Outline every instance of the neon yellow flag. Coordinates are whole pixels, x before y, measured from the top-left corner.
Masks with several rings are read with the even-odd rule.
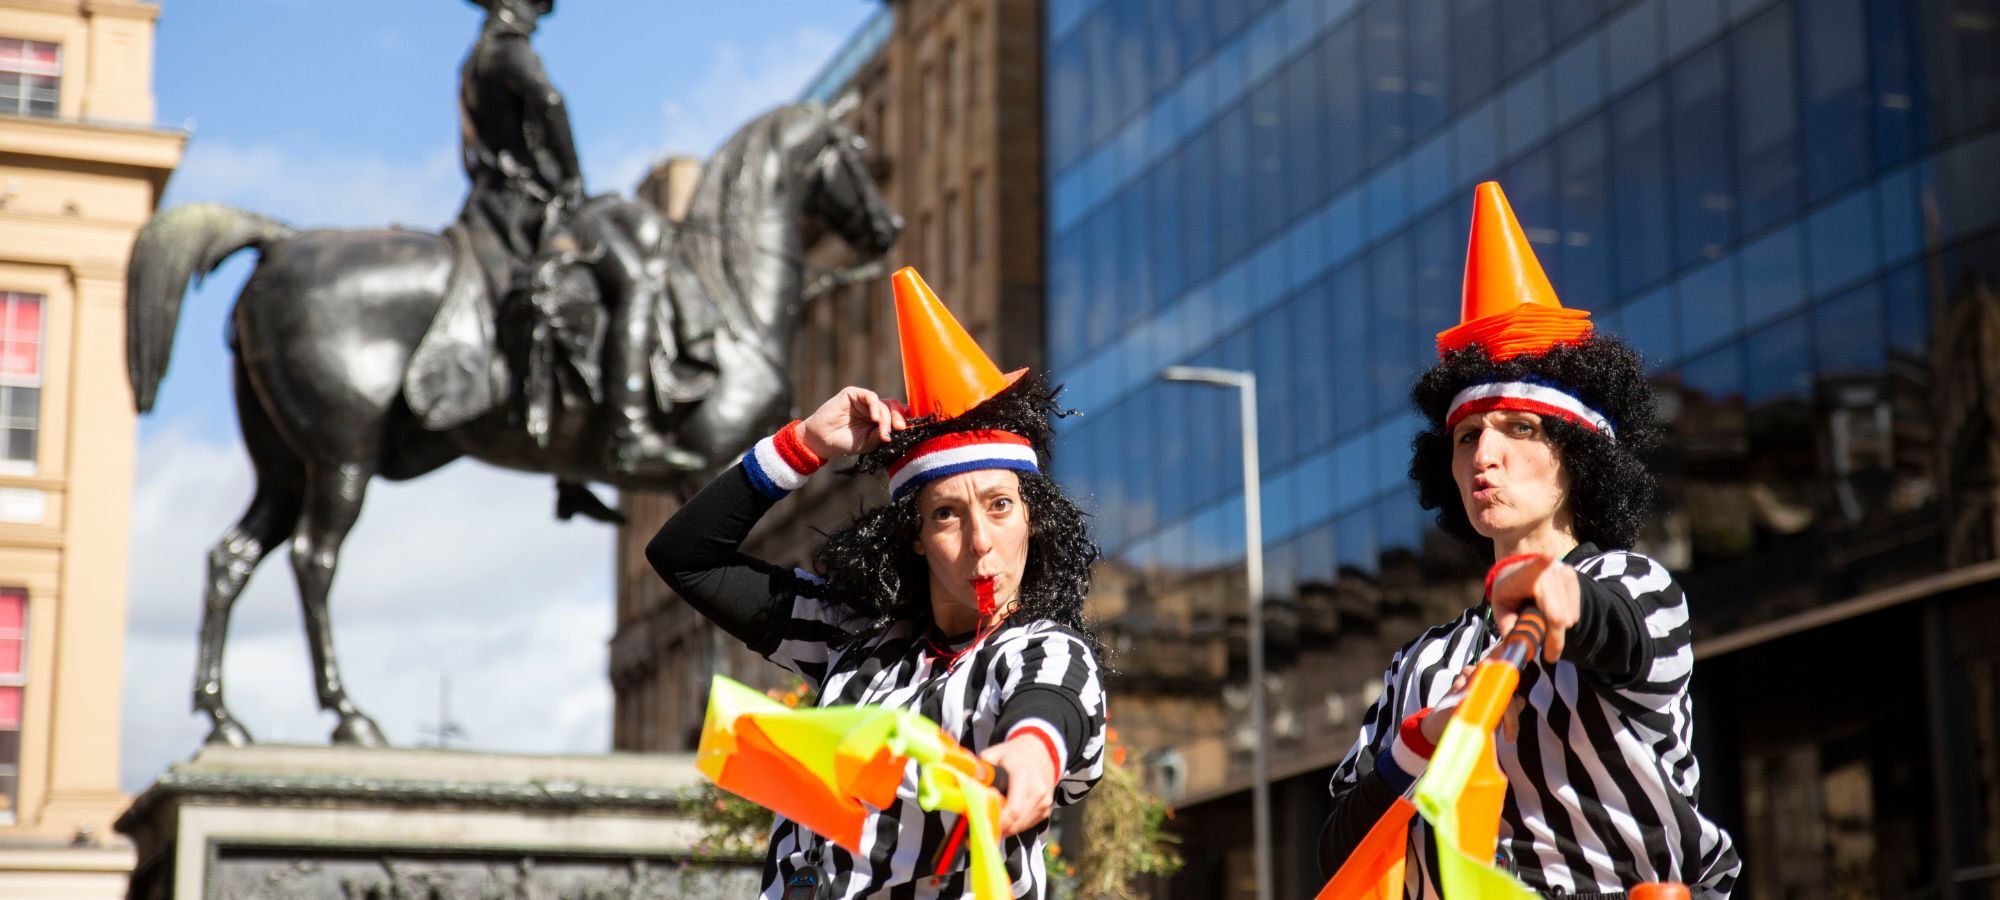
[[[696,765],[716,785],[776,812],[857,853],[861,851],[861,830],[871,810],[880,810],[892,803],[909,761],[919,763],[918,804],[926,810],[954,812],[967,818],[972,884],[975,900],[1005,900],[1013,895],[1002,858],[998,825],[1001,797],[993,787],[994,767],[965,749],[928,718],[906,710],[860,706],[790,709],[729,678],[714,678]]]
[[[1499,815],[1504,802],[1506,783],[1497,766],[1492,735],[1519,679],[1518,669],[1505,662],[1490,659],[1480,664],[1461,704],[1454,713],[1423,775],[1415,785],[1415,806],[1435,832],[1440,858],[1440,887],[1445,900],[1538,900],[1538,895],[1520,881],[1494,867]]]

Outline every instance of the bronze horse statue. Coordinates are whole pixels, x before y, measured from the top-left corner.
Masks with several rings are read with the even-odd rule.
[[[338,715],[333,742],[383,746],[383,734],[343,690],[326,604],[342,542],[358,516],[371,478],[414,479],[462,456],[573,482],[601,481],[627,488],[673,489],[701,473],[638,476],[609,469],[601,452],[605,423],[589,410],[566,410],[539,440],[522,427],[517,404],[505,403],[457,427],[434,431],[420,424],[404,392],[406,369],[444,299],[459,258],[442,235],[406,230],[296,230],[261,216],[217,205],[197,204],[165,210],[145,225],[134,247],[128,277],[128,367],[138,410],[149,411],[167,366],[181,303],[188,284],[243,248],[261,255],[232,310],[231,341],[237,411],[256,477],[255,497],[210,551],[192,708],[211,717],[210,743],[246,744],[251,736],[225,707],[221,665],[231,607],[265,553],[289,538],[320,707]],[[783,106],[743,126],[705,165],[684,222],[671,226],[647,206],[611,195],[588,202],[576,215],[587,226],[624,229],[683,290],[695,285],[717,312],[715,384],[703,400],[660,413],[655,425],[718,469],[789,414],[788,358],[803,303],[804,249],[828,229],[869,259],[881,256],[896,239],[904,223],[885,204],[867,168],[862,140],[815,104]]]

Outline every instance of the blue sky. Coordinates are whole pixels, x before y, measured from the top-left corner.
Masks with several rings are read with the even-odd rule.
[[[605,643],[612,631],[612,532],[597,525],[554,523],[549,481],[462,462],[407,485],[377,485],[348,544],[330,607],[352,697],[399,743],[414,743],[435,718],[440,674],[452,677],[452,711],[475,747],[532,752],[599,752],[609,748],[610,691],[605,678]],[[456,71],[483,13],[465,0],[167,0],[159,20],[154,71],[159,123],[192,129],[187,155],[163,203],[221,202],[308,227],[437,227],[455,215],[465,187],[457,161]],[[865,0],[761,0],[749,4],[652,0],[562,0],[535,39],[546,68],[566,97],[590,190],[628,192],[653,162],[673,152],[704,156],[738,124],[792,96],[877,5]],[[156,410],[141,422],[133,523],[122,786],[134,791],[195,749],[207,726],[187,712],[206,549],[244,508],[252,486],[235,425],[223,329],[228,307],[255,261],[247,252],[230,261],[188,296]],[[260,739],[323,743],[333,721],[316,713],[288,557],[275,551],[237,605],[225,673],[231,706]]]

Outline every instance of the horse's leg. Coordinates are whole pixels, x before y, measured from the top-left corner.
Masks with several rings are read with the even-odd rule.
[[[368,481],[376,474],[371,463],[318,463],[309,467],[301,519],[293,541],[292,557],[300,594],[320,707],[340,716],[332,735],[333,743],[384,747],[388,743],[374,722],[355,708],[346,696],[340,677],[327,608],[328,595],[337,565],[340,546],[360,513]]]
[[[231,610],[253,571],[268,551],[291,533],[299,514],[304,482],[304,468],[276,433],[238,361],[234,369],[239,422],[254,468],[258,488],[247,510],[210,550],[192,709],[207,714],[214,725],[206,742],[242,746],[251,743],[250,735],[225,708],[222,685],[222,661]]]

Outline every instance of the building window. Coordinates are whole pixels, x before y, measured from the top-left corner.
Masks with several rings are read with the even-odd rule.
[[[0,824],[11,824],[15,821],[19,774],[25,667],[27,592],[20,588],[0,588]]]
[[[58,115],[59,90],[61,63],[59,47],[56,43],[0,37],[0,115],[27,116],[53,118]]]
[[[935,139],[941,124],[942,111],[941,88],[938,82],[936,66],[926,64],[922,68],[919,80],[922,86],[922,100],[920,106],[920,118],[918,133],[926,139]]]
[[[941,127],[955,133],[961,120],[962,88],[962,73],[959,69],[956,42],[946,41],[941,58],[944,82],[944,101],[946,108]]]
[[[983,172],[976,172],[971,175],[969,183],[970,207],[971,214],[967,226],[967,242],[969,265],[975,265],[983,259],[984,232],[993,215],[991,202],[985,188],[985,177]]]
[[[43,298],[37,295],[13,292],[0,292],[0,473],[30,474],[35,470],[38,432]]]
[[[1790,4],[1779,4],[1736,30],[1730,37],[1734,53],[1735,123],[1739,213],[1739,234],[1756,235],[1797,212],[1800,181],[1799,120],[1794,39]]]
[[[923,237],[922,258],[926,267],[935,270],[943,267],[945,260],[945,252],[937,218],[930,212],[926,211],[920,217],[920,230]]]
[[[961,225],[961,208],[958,196],[955,192],[946,194],[943,215],[943,272],[945,281],[951,284],[964,267],[963,229]]]
[[[983,42],[980,31],[982,22],[978,16],[974,16],[966,33],[966,72],[964,81],[966,93],[965,108],[970,111],[978,108],[980,102],[982,89],[980,52]]]

